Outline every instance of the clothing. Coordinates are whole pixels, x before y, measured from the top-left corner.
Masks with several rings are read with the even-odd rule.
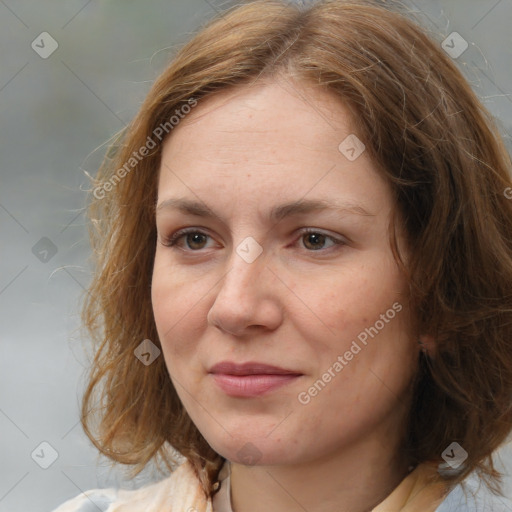
[[[134,491],[108,489],[87,491],[61,505],[53,512],[232,512],[230,501],[230,463],[224,464],[219,475],[220,489],[214,496],[213,502],[205,499],[199,481],[194,473],[191,465],[186,460],[167,478],[162,481]],[[443,483],[426,484],[426,478],[435,470],[432,466],[420,465],[404,478],[394,491],[371,512],[512,512],[512,501],[491,494],[485,490],[483,483],[480,487],[476,477],[471,477],[455,487],[446,497],[446,489]]]

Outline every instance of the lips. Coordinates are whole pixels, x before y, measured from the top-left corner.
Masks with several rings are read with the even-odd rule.
[[[257,362],[250,362],[241,364],[237,364],[232,362],[222,362],[215,365],[210,369],[210,373],[220,389],[229,396],[241,398],[248,398],[260,396],[266,394],[292,382],[303,375],[299,372]]]
[[[227,362],[222,362],[215,365],[210,369],[210,373],[242,376],[253,375],[303,375],[299,372],[285,369],[278,367],[257,362],[250,362],[239,364],[225,361]]]

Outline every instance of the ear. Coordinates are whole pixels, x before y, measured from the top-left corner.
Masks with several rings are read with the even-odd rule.
[[[418,343],[419,349],[423,352],[428,356],[433,357],[436,351],[436,343],[434,337],[431,335],[424,334],[419,336]]]

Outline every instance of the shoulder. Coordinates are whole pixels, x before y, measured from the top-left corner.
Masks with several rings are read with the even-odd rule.
[[[67,501],[52,512],[98,512],[99,509],[102,512],[106,512],[112,503],[116,502],[117,492],[113,489],[95,489],[84,492],[72,499]]]
[[[198,480],[190,464],[186,460],[167,478],[154,484],[148,485],[136,490],[96,489],[84,492],[58,507],[54,512],[110,512],[155,512],[163,510],[170,512],[178,511],[185,512],[189,509],[199,512],[211,512],[211,502],[205,498]]]
[[[494,495],[475,475],[471,475],[459,485],[455,486],[435,512],[512,512],[512,501],[506,497]]]

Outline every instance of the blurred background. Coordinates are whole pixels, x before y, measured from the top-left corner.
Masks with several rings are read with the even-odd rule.
[[[119,470],[110,471],[82,432],[78,415],[85,370],[88,364],[87,343],[78,332],[80,300],[90,278],[89,247],[84,215],[85,190],[89,185],[85,172],[94,174],[104,154],[108,140],[134,117],[151,84],[178,48],[202,23],[232,4],[211,0],[67,0],[0,0],[0,170],[1,174],[0,203],[1,248],[0,299],[1,330],[0,359],[0,512],[48,511],[84,490],[115,485],[131,488],[156,478],[151,468],[134,481],[126,481]],[[458,64],[483,102],[496,118],[510,150],[512,127],[512,2],[508,0],[408,0],[404,2]],[[501,452],[507,474],[512,470],[512,449],[507,445]],[[512,482],[506,479],[506,494],[512,497]]]

